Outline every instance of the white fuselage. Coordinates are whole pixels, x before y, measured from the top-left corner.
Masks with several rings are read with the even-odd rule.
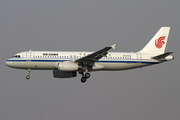
[[[174,52],[166,52],[165,54],[165,50],[167,42],[170,29],[170,27],[161,27],[159,30],[143,49],[138,52],[134,53],[133,52],[129,53],[123,52],[107,52],[111,49],[115,49],[116,44],[115,44],[111,46],[104,47],[104,48],[94,52],[74,52],[68,51],[70,52],[52,51],[28,51],[15,54],[12,58],[6,60],[6,65],[13,68],[22,69],[26,69],[28,70],[28,74],[25,79],[30,79],[30,71],[33,70],[53,70],[53,76],[56,78],[65,78],[76,77],[77,73],[77,72],[82,75],[81,82],[85,83],[88,78],[90,77],[90,73],[88,72],[107,70],[107,71],[124,70],[137,68],[160,63],[174,59],[174,57],[170,55]]]
[[[25,69],[44,70],[49,70],[58,69],[55,67],[55,63],[60,62],[67,62],[71,61],[72,62],[76,60],[86,56],[92,53],[93,52],[67,52],[49,51],[26,51],[28,52],[24,52],[18,53],[11,58],[6,61],[6,65],[14,68],[21,69]],[[164,61],[158,61],[150,58],[153,56],[158,55],[156,54],[149,54],[137,53],[113,52],[109,52],[106,57],[102,57],[99,61],[95,62],[94,66],[92,70],[92,71],[99,70],[123,70],[136,68],[145,66],[160,63]],[[103,67],[98,67],[101,66]]]

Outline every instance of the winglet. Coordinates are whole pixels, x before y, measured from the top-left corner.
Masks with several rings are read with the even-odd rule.
[[[111,46],[114,50],[115,48],[116,44],[115,44]]]

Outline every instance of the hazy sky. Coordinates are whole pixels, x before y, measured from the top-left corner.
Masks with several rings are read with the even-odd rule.
[[[180,58],[180,11],[180,0],[0,0],[0,56],[0,119],[3,120],[180,120],[180,79],[179,75],[180,67],[178,62]],[[154,35],[162,26],[170,26],[171,29],[166,49],[167,52],[174,51],[175,60],[157,65],[126,71],[106,72],[95,72],[91,73],[91,78],[84,84],[80,83],[81,74],[75,78],[65,79],[54,79],[52,71],[31,71],[31,80],[27,81],[25,77],[28,71],[9,68],[5,64],[6,59],[11,57],[18,52],[26,51],[30,49],[34,50],[85,51],[95,51],[109,45],[116,44],[116,49],[110,51],[121,52],[125,52],[138,51],[143,48]]]

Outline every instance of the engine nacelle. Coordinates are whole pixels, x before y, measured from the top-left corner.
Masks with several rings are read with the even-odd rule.
[[[69,62],[57,62],[59,63],[55,63],[55,67],[59,70],[62,71],[77,71],[78,69],[78,64]]]
[[[69,71],[65,71],[53,70],[53,76],[56,78],[67,78],[76,77],[77,76],[77,72]]]

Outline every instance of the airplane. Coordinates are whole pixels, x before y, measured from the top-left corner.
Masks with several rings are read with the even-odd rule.
[[[89,52],[55,51],[31,51],[31,50],[15,54],[12,58],[8,59],[5,63],[6,65],[12,68],[21,69],[25,69],[28,71],[28,75],[26,77],[27,80],[30,79],[30,71],[33,70],[52,70],[53,72],[53,76],[56,78],[67,78],[76,77],[78,73],[82,75],[81,80],[82,83],[85,83],[90,76],[90,72],[97,71],[112,71],[125,70],[144,67],[147,66],[161,63],[175,59],[174,58],[174,57],[170,55],[174,52],[166,52],[165,54],[165,50],[170,30],[170,27],[161,27],[159,30],[143,49],[138,52],[107,52],[111,49],[115,49],[115,44],[111,46],[106,47],[95,52]]]

